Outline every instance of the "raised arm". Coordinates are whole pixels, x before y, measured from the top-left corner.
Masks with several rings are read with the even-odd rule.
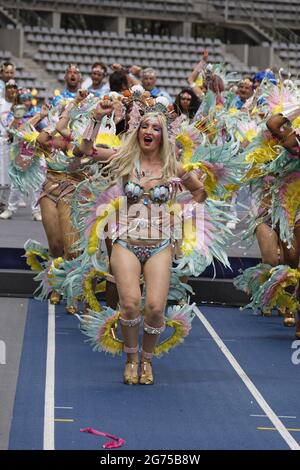
[[[103,148],[94,148],[94,142],[96,138],[100,128],[101,122],[104,116],[112,114],[113,108],[113,103],[109,100],[101,100],[94,111],[90,121],[88,125],[83,134],[83,138],[79,148],[76,146],[73,152],[76,157],[80,158],[85,155],[91,157],[97,161],[106,162],[110,160],[112,156],[117,152],[113,149]]]
[[[46,117],[47,117],[49,109],[49,105],[43,104],[40,111],[33,116],[20,126],[18,125],[20,121],[20,118],[15,118],[11,123],[9,127],[12,128],[17,128],[22,131],[24,129],[29,125],[34,128],[38,124]]]
[[[80,89],[77,91],[77,95],[74,100],[69,103],[66,107],[61,115],[59,120],[56,126],[56,130],[62,137],[67,138],[71,138],[72,131],[71,130],[68,126],[70,118],[70,113],[74,107],[79,107],[80,103],[84,101],[88,94],[87,90]]]
[[[203,56],[199,62],[194,68],[190,75],[188,76],[187,81],[192,88],[193,88],[196,95],[201,97],[203,94],[203,92],[200,87],[196,85],[196,81],[198,76],[202,71],[205,67],[208,59],[208,52],[209,51],[205,50],[203,52]]]

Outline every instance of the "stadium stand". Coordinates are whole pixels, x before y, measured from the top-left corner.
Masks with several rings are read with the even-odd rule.
[[[92,63],[100,59],[109,65],[118,62],[127,67],[133,64],[137,64],[143,67],[154,67],[158,72],[158,86],[163,86],[173,97],[186,85],[186,78],[200,58],[201,52],[204,48],[208,50],[211,62],[226,62],[224,55],[224,47],[219,39],[203,38],[189,38],[173,36],[156,36],[128,33],[125,37],[116,33],[80,30],[50,29],[26,26],[25,30],[27,42],[38,48],[33,59],[44,66],[49,73],[58,74],[59,80],[63,80],[65,65],[70,62],[79,63],[83,74],[88,74]],[[238,64],[241,68],[236,68],[236,64],[228,64],[228,69],[243,73],[249,72],[249,68]]]
[[[288,26],[295,26],[295,24],[299,24],[300,10],[300,3],[296,0],[274,0],[271,2],[263,0],[240,1],[226,0],[214,0],[211,2],[219,13],[227,15],[228,19],[237,19],[252,20],[259,19],[271,24],[275,21],[279,21],[286,24]]]
[[[88,75],[93,62],[101,60],[109,66],[116,62],[121,63],[126,67],[136,64],[142,67],[154,67],[158,74],[157,86],[164,88],[170,95],[175,96],[182,87],[186,85],[186,78],[199,59],[204,48],[208,49],[210,61],[226,63],[228,71],[237,71],[237,76],[254,73],[256,68],[251,61],[248,67],[241,54],[237,57],[236,52],[228,48],[228,36],[220,34],[217,38],[213,33],[205,36],[205,19],[211,18],[209,24],[212,29],[217,27],[212,23],[213,18],[224,31],[230,27],[230,22],[241,23],[241,32],[246,22],[257,23],[260,27],[263,22],[270,34],[265,47],[271,47],[285,69],[296,77],[300,61],[299,47],[295,39],[289,42],[283,37],[272,35],[279,20],[294,32],[299,28],[300,4],[295,0],[276,0],[271,3],[264,0],[237,1],[229,0],[198,1],[184,0],[129,0],[29,0],[25,2],[20,0],[0,0],[0,5],[4,5],[11,15],[17,13],[17,8],[34,13],[30,21],[21,15],[19,19],[23,25],[26,41],[27,52],[26,57],[32,59],[18,63],[17,77],[23,86],[35,86],[39,91],[39,97],[45,96],[53,91],[53,81],[56,76],[62,83],[66,64],[72,62],[78,63],[84,75]],[[171,29],[154,34],[153,29],[142,26],[142,21],[164,20],[170,18]],[[122,31],[113,23],[121,15],[126,24]],[[93,17],[99,20],[99,24],[84,28],[84,22]],[[32,78],[39,68],[42,72],[36,83]],[[58,13],[59,21],[53,28],[53,15]],[[75,27],[67,27],[64,17],[70,17],[68,24]],[[199,26],[194,31],[192,27],[184,30],[184,26]],[[136,21],[140,28],[135,29],[131,27]],[[191,37],[199,34],[204,37]],[[52,79],[47,83],[47,76]],[[64,24],[65,28],[57,26]],[[264,46],[262,38],[260,45]],[[109,17],[112,22],[106,21]]]

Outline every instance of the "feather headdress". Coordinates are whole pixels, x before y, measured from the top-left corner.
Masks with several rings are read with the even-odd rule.
[[[166,97],[160,96],[156,98],[152,98],[149,92],[144,90],[144,88],[140,85],[134,85],[130,91],[126,89],[125,98],[127,101],[127,105],[131,108],[128,114],[129,117],[128,122],[128,131],[130,132],[139,127],[141,120],[149,113],[153,113],[162,114],[166,118],[169,138],[175,140],[175,138],[178,134],[182,124],[187,119],[185,115],[177,116],[172,105]]]

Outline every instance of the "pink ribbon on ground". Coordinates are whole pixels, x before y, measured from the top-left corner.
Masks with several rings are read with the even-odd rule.
[[[80,429],[80,432],[87,432],[97,436],[103,436],[114,440],[106,442],[102,446],[103,448],[108,449],[118,448],[125,444],[126,441],[123,439],[110,434],[105,432],[98,431],[90,427],[82,429]]]

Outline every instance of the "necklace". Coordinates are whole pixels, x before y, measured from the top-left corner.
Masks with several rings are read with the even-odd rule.
[[[135,169],[135,174],[138,180],[140,181],[142,178],[151,176],[152,175],[152,171],[150,170],[141,170],[139,171],[136,167]]]
[[[162,178],[162,174],[158,177],[154,177],[155,173],[156,173],[155,169],[157,169],[158,164],[160,167],[161,163],[160,162],[156,162],[151,166],[155,168],[153,168],[142,170],[141,165],[141,161],[137,161],[134,168],[134,173],[138,181],[139,181],[143,178],[156,179],[160,179]]]

